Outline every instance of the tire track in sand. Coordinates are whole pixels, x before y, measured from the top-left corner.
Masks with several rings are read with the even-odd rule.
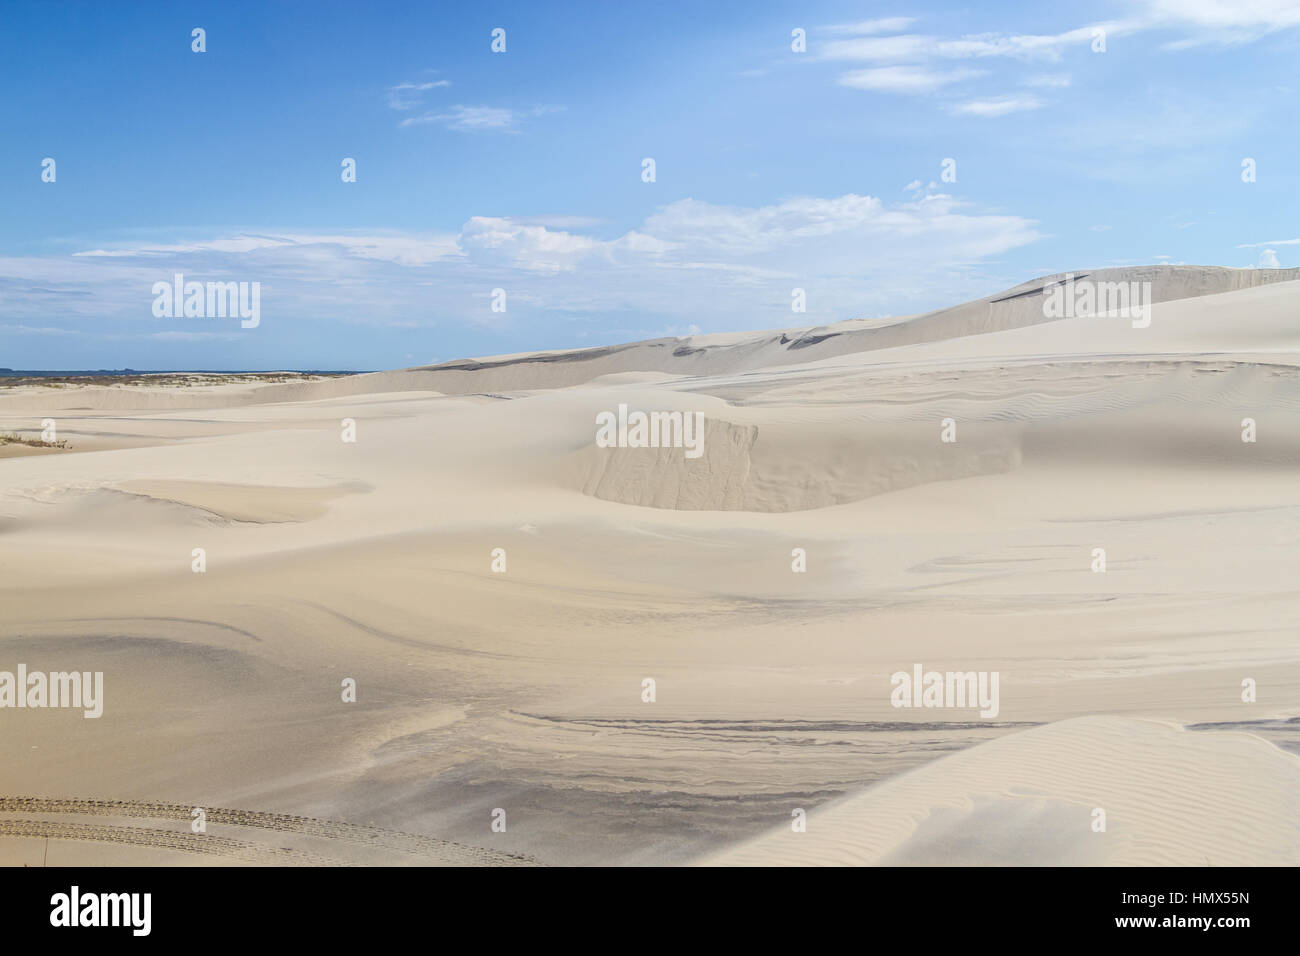
[[[296,815],[204,806],[207,822],[309,836],[416,855],[434,864],[469,866],[538,865],[533,858],[405,832]],[[0,796],[0,813],[47,813],[88,815],[140,819],[191,821],[192,806],[161,802]],[[32,833],[15,831],[14,826],[37,825],[59,828],[81,828],[132,834],[136,839],[108,840],[112,842],[142,842],[148,833],[176,842],[170,848],[200,852],[224,852],[247,860],[242,854],[260,850],[264,859],[266,853],[315,857],[314,854],[229,838],[167,830],[30,821],[0,820],[0,836],[64,836],[64,832]],[[337,862],[318,856],[319,865],[331,865]],[[66,838],[107,839],[102,836]]]
[[[44,820],[0,820],[0,836],[48,838],[132,845],[216,855],[257,863],[280,863],[303,866],[345,866],[349,864],[308,852],[212,835],[190,833],[165,829],[59,822]]]

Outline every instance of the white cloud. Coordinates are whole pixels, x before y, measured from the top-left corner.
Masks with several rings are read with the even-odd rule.
[[[1066,88],[1071,85],[1071,77],[1067,74],[1042,74],[1027,78],[1023,81],[1023,85],[1045,89],[1053,89]]]
[[[822,29],[839,37],[817,45],[812,54],[816,60],[868,63],[873,66],[843,73],[836,78],[839,84],[869,91],[924,94],[978,74],[942,70],[937,64],[952,60],[1059,62],[1068,51],[1089,52],[1096,32],[1102,30],[1108,43],[1144,32],[1158,31],[1177,34],[1162,45],[1169,50],[1205,44],[1231,45],[1249,42],[1267,34],[1300,26],[1300,3],[1295,0],[1146,0],[1126,19],[1103,21],[1055,33],[1039,34],[978,33],[955,36],[898,32],[911,25],[911,18],[884,18]],[[990,117],[1032,108],[1029,98],[1003,97],[995,100],[975,99],[957,111]],[[1067,74],[1038,74],[1008,81],[1042,89],[1057,89],[1071,85]]]
[[[1152,25],[1190,29],[1195,35],[1173,45],[1184,46],[1206,43],[1235,44],[1251,41],[1269,33],[1300,26],[1300,5],[1293,0],[1145,0],[1145,19]]]
[[[861,21],[855,23],[834,25],[821,28],[822,32],[857,35],[858,36],[893,32],[905,29],[915,22],[915,18],[907,17],[892,17]]]
[[[988,118],[1006,115],[1011,113],[1035,110],[1043,106],[1042,101],[1032,96],[1004,96],[995,98],[969,101],[952,106],[951,111],[956,114]]]
[[[981,263],[1042,238],[1033,220],[988,212],[947,195],[932,194],[899,203],[851,193],[835,197],[797,197],[760,207],[723,206],[689,198],[669,203],[617,238],[600,238],[569,229],[525,219],[472,217],[455,234],[312,234],[301,230],[95,248],[79,255],[0,258],[0,287],[9,321],[36,329],[72,324],[91,333],[227,333],[221,326],[162,325],[151,316],[152,284],[179,272],[196,281],[261,281],[263,327],[286,321],[305,335],[313,319],[376,324],[493,323],[582,316],[605,323],[618,314],[657,316],[671,322],[746,327],[788,319],[791,287],[807,288],[819,321],[898,311],[984,294],[990,282],[980,278]],[[509,290],[509,315],[492,315],[487,296],[496,287]]]
[[[1282,268],[1275,250],[1270,248],[1262,250],[1259,260],[1259,268],[1278,269]]]
[[[74,257],[149,259],[181,259],[188,255],[204,253],[242,254],[263,250],[292,249],[301,254],[309,253],[311,247],[336,246],[355,258],[382,260],[404,265],[422,265],[459,255],[459,248],[456,236],[372,235],[342,235],[286,233],[278,235],[248,235],[176,244],[142,244],[116,249],[97,249],[74,253]]]
[[[949,38],[932,35],[908,34],[880,37],[873,36],[831,41],[821,46],[818,52],[819,59],[888,62],[928,59],[967,59],[996,57],[1052,61],[1059,60],[1063,51],[1073,44],[1084,50],[1091,44],[1093,28],[1105,29],[1108,37],[1126,35],[1138,29],[1137,23],[1125,21],[1110,21],[1048,35],[1012,35],[988,33]]]
[[[586,228],[605,224],[606,220],[598,217],[567,215],[543,215],[545,216],[510,217],[510,221],[525,225],[535,225],[544,226],[555,229],[565,229]]]
[[[433,89],[449,87],[451,83],[447,80],[438,80],[416,83],[408,82],[389,87],[386,93],[387,104],[391,109],[402,111],[413,109],[420,105],[423,99],[421,94]]]
[[[96,249],[73,253],[78,257],[97,257],[112,258],[158,256],[169,256],[186,253],[207,251],[237,253],[249,252],[254,250],[292,244],[292,240],[285,237],[241,235],[236,237],[208,240],[191,243],[148,245],[119,249]]]
[[[444,125],[451,129],[466,131],[513,131],[516,123],[516,114],[510,109],[493,107],[456,105],[451,107],[449,112],[441,113],[430,112],[404,119],[400,125],[405,126],[433,123]]]
[[[522,118],[539,116],[561,111],[562,107],[548,106],[537,106],[523,112],[508,108],[480,106],[467,106],[458,104],[451,107],[449,111],[440,113],[430,112],[404,119],[399,125],[403,127],[435,123],[457,131],[519,132],[518,126]]]
[[[1056,62],[1071,45],[1082,51],[1090,49],[1094,29],[1104,29],[1109,37],[1120,37],[1140,28],[1134,22],[1116,21],[1044,35],[985,33],[951,37],[923,34],[874,35],[885,32],[888,21],[871,21],[863,25],[871,29],[855,30],[849,26],[839,28],[839,32],[856,35],[830,41],[817,48],[816,59],[835,61],[861,61],[877,65],[841,73],[837,78],[838,84],[868,91],[923,95],[988,74],[989,70],[968,67],[946,68],[939,64],[956,60],[983,61],[992,66],[997,59]],[[951,111],[961,114],[990,117],[1038,108],[1043,104],[1032,96],[972,99]],[[1039,74],[1018,80],[1021,84],[1044,89],[1062,88],[1071,85],[1068,74]]]
[[[641,231],[675,249],[688,250],[692,258],[720,257],[733,262],[779,265],[784,258],[794,262],[811,255],[850,274],[870,267],[882,258],[892,258],[917,239],[917,251],[931,241],[947,246],[952,259],[964,262],[999,253],[1039,238],[1030,220],[974,213],[969,205],[945,195],[933,195],[891,206],[874,197],[851,194],[833,198],[801,197],[763,208],[725,207],[690,199],[674,202],[647,219]],[[871,260],[861,258],[869,251]],[[856,271],[849,263],[858,261]]]
[[[505,218],[473,217],[463,227],[460,236],[461,245],[477,263],[502,265],[531,271],[548,272],[574,271],[580,261],[602,248],[599,241],[560,230],[552,230],[540,225],[527,225]]]
[[[1122,20],[1102,21],[1051,34],[1010,34],[990,32],[950,37],[927,34],[876,35],[906,28],[889,20],[866,21],[859,30],[847,25],[834,29],[851,37],[822,44],[815,53],[819,59],[897,62],[930,59],[1004,58],[1056,61],[1072,46],[1084,51],[1091,46],[1094,30],[1104,30],[1108,41],[1153,30],[1178,31],[1185,35],[1165,45],[1174,47],[1210,43],[1228,45],[1248,42],[1273,32],[1300,27],[1300,4],[1292,0],[1144,0],[1135,13]]]
[[[933,92],[945,86],[981,75],[981,71],[963,69],[947,71],[936,71],[914,66],[895,66],[852,71],[842,74],[838,80],[839,84],[859,89],[910,94],[921,94]]]

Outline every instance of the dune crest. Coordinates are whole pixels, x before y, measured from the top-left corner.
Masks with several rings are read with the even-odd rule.
[[[1300,856],[1300,758],[1248,733],[1192,731],[1158,721],[1089,716],[1018,732],[943,758],[809,814],[806,833],[794,833],[788,824],[768,835],[700,861],[706,865],[1103,865],[1202,866],[1293,865]]]

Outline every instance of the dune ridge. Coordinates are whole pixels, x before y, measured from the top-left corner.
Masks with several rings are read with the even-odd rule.
[[[1053,865],[1184,866],[1293,865],[1300,853],[1300,758],[1247,733],[1192,732],[1161,722],[1089,716],[1022,731],[941,758],[811,814],[804,834],[788,827],[701,861],[707,865],[968,865],[982,863]]]

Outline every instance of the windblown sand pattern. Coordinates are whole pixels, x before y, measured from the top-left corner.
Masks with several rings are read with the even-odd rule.
[[[460,361],[386,373],[296,380],[0,386],[0,431],[31,438],[53,417],[66,446],[0,456],[0,670],[103,671],[104,716],[86,720],[76,711],[0,709],[0,795],[0,821],[0,863],[37,861],[48,836],[57,863],[334,863],[1253,864],[1300,862],[1300,599],[1294,583],[1300,527],[1300,279],[1298,271],[1158,267],[1075,274],[1153,284],[1150,327],[1115,316],[1045,319],[1040,279],[976,302],[917,317]],[[914,667],[1000,673],[1000,712],[892,707],[891,675]],[[704,415],[704,454],[692,460],[675,447],[596,447],[595,416],[620,406]],[[192,806],[212,807],[207,835],[189,830]],[[791,829],[793,810],[807,811],[806,833]],[[345,678],[356,681],[356,703],[340,699]]]

